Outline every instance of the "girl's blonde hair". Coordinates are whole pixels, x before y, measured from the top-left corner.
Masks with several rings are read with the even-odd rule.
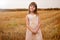
[[[35,7],[34,14],[37,14],[37,4],[35,2],[31,2],[29,6],[29,14],[30,12],[30,6],[33,5]]]

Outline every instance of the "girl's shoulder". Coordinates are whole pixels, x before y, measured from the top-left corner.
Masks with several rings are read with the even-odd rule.
[[[31,14],[27,14],[26,17],[29,17],[30,15]]]

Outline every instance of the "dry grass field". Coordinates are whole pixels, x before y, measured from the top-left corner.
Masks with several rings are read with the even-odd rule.
[[[28,12],[29,11],[0,11],[0,40],[25,40],[26,24],[25,26],[25,17]],[[41,26],[40,27],[42,32],[43,38],[45,40],[60,40],[60,10],[39,10],[38,12],[40,16]]]

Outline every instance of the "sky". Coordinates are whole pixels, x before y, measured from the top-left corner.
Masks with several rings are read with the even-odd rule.
[[[0,9],[24,9],[25,8],[26,10],[31,2],[36,2],[39,9],[40,8],[60,8],[60,0],[0,0]]]

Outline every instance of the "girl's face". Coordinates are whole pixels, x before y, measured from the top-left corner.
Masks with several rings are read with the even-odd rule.
[[[29,10],[31,11],[29,12],[34,12],[35,10],[35,6],[31,5]]]

